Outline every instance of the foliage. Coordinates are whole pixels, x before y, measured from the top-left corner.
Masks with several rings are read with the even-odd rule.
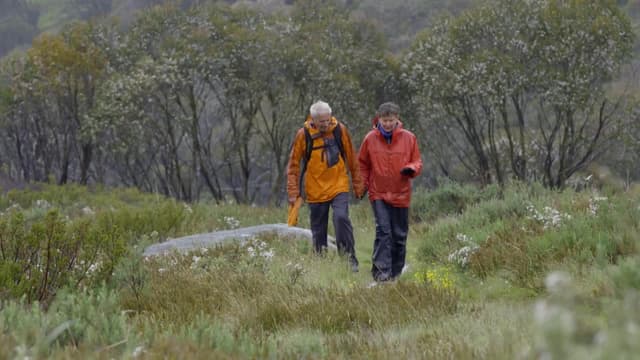
[[[464,185],[449,181],[442,184],[432,191],[425,191],[421,189],[412,194],[411,210],[410,214],[411,220],[415,222],[430,221],[446,215],[454,215],[459,214],[469,207],[483,200],[494,198],[497,194],[497,188],[488,187],[480,191],[471,185]]]
[[[14,98],[7,113],[3,132],[7,139],[13,139],[13,145],[3,144],[5,152],[17,156],[12,164],[25,181],[47,181],[52,176],[61,184],[70,181],[74,167],[79,172],[77,181],[85,185],[89,180],[100,125],[91,120],[96,101],[96,90],[106,74],[106,59],[102,37],[110,31],[108,26],[103,27],[84,23],[78,23],[69,26],[62,35],[51,35],[45,34],[34,40],[34,44],[23,59],[13,59],[8,69],[9,75],[13,80],[9,88]]]
[[[487,198],[468,208],[460,215],[454,215],[429,225],[425,225],[420,253],[425,262],[437,261],[451,262],[481,278],[499,275],[521,287],[539,290],[542,286],[543,275],[558,265],[568,261],[584,266],[599,264],[617,263],[620,259],[637,253],[638,247],[631,234],[639,226],[635,220],[638,210],[636,201],[620,195],[602,196],[597,193],[584,192],[580,193],[565,192],[559,195],[551,191],[521,188],[516,187],[504,192],[502,198]],[[423,231],[418,224],[419,233]]]
[[[4,206],[0,218],[0,281],[2,288],[1,299],[23,298],[27,302],[37,301],[47,305],[61,288],[68,285],[83,288],[92,288],[105,281],[109,281],[121,260],[130,252],[129,247],[139,242],[141,237],[154,235],[157,242],[159,236],[165,238],[183,230],[181,226],[189,226],[189,221],[184,221],[190,213],[184,205],[168,200],[159,201],[156,197],[146,196],[132,190],[119,192],[120,199],[104,193],[93,194],[78,186],[63,189],[51,186],[41,192],[29,191],[13,191],[4,196],[0,202]]]
[[[458,14],[472,5],[473,1],[463,0],[433,0],[429,1],[417,0],[399,2],[391,0],[364,0],[358,2],[356,14],[360,13],[382,30],[389,42],[390,51],[399,52],[408,48],[415,37],[420,31],[431,26],[436,19],[444,14]]]
[[[1,173],[8,186],[32,181],[64,183],[69,182],[132,186],[190,202],[205,199],[222,202],[281,204],[284,198],[284,177],[292,135],[304,120],[308,105],[319,98],[331,103],[337,117],[348,126],[356,144],[370,128],[369,119],[380,102],[392,100],[402,104],[404,125],[420,135],[429,171],[418,181],[436,185],[438,176],[504,184],[514,177],[522,181],[540,180],[552,187],[563,186],[569,178],[621,140],[615,136],[633,121],[637,104],[624,95],[604,96],[604,84],[618,73],[618,67],[628,59],[632,38],[628,21],[617,7],[602,1],[583,7],[571,3],[529,2],[522,7],[485,5],[448,20],[442,20],[418,40],[408,55],[401,59],[388,54],[389,44],[370,17],[383,16],[385,25],[401,23],[392,19],[427,11],[430,17],[446,8],[454,14],[467,5],[464,1],[398,5],[330,1],[321,3],[297,0],[286,12],[262,12],[251,6],[185,2],[148,8],[135,14],[124,27],[112,18],[70,23],[55,34],[42,34],[25,54],[18,53],[2,61],[0,133]],[[85,2],[68,13],[105,11],[108,4]],[[39,9],[69,7],[70,1],[34,2]],[[625,149],[632,154],[633,131],[629,131]],[[120,11],[126,5],[110,3]]]
[[[119,174],[125,182],[149,191],[156,191],[188,201],[201,198],[203,188],[219,203],[231,196],[238,203],[249,203],[265,197],[273,203],[283,198],[283,181],[290,140],[294,130],[302,124],[308,105],[319,96],[328,100],[345,115],[336,115],[348,124],[350,118],[364,117],[362,104],[371,102],[380,85],[379,77],[370,77],[370,71],[386,72],[386,61],[368,56],[384,46],[376,32],[365,24],[352,21],[335,6],[307,6],[300,3],[290,17],[270,16],[244,8],[231,9],[224,7],[202,8],[184,11],[169,6],[152,9],[139,17],[123,40],[119,71],[107,81],[100,98],[99,120],[108,126],[107,151],[108,169]]]
[[[74,288],[68,288],[61,292],[49,307],[49,311],[45,312],[35,303],[30,306],[20,302],[5,302],[0,309],[0,333],[9,335],[13,347],[3,347],[3,355],[10,356],[48,357],[52,354],[62,350],[77,347],[95,352],[116,355],[136,344],[134,330],[127,322],[126,315],[120,310],[117,294],[102,287],[95,290],[79,291]]]
[[[48,304],[59,288],[69,284],[76,286],[84,286],[96,284],[110,277],[115,265],[125,252],[126,244],[118,227],[104,228],[93,226],[87,221],[79,221],[75,223],[68,223],[54,210],[48,212],[43,220],[27,225],[21,212],[11,210],[1,216],[0,223],[0,234],[1,262],[0,273],[3,291],[2,298],[23,298],[30,302],[37,300]]]
[[[146,245],[175,235],[277,221],[285,212],[237,205],[194,204],[188,205],[127,189],[90,189],[78,186],[49,186],[7,193],[0,200],[6,223],[24,238],[39,225],[56,220],[61,230],[74,231],[82,225],[100,231],[117,228],[128,247],[103,283],[85,281],[82,286],[63,284],[46,304],[6,296],[0,306],[0,357],[107,357],[111,358],[150,357],[228,357],[343,358],[414,357],[426,354],[431,358],[509,358],[593,354],[597,357],[626,356],[637,351],[630,328],[637,326],[636,312],[637,266],[638,197],[636,193],[552,191],[540,186],[516,185],[495,192],[451,184],[434,198],[443,198],[445,194],[464,194],[467,201],[458,213],[450,213],[447,201],[434,201],[429,214],[415,214],[431,221],[411,223],[408,245],[408,271],[395,282],[370,287],[370,273],[351,274],[347,259],[331,252],[320,258],[309,251],[310,245],[270,236],[220,247],[145,259],[140,254]],[[362,268],[369,266],[370,243],[376,231],[366,204],[354,204],[352,217],[358,240],[356,244]],[[465,266],[449,260],[449,254],[472,243],[478,246]],[[24,224],[21,228],[10,224],[6,214],[21,215]],[[72,245],[70,232],[61,236]]]
[[[629,119],[624,97],[608,98],[604,91],[603,84],[616,75],[622,65],[630,59],[634,36],[629,20],[611,0],[592,2],[521,1],[495,1],[466,12],[456,19],[445,19],[421,35],[403,61],[403,78],[416,93],[413,105],[419,115],[428,119],[427,129],[445,141],[431,146],[445,146],[475,178],[483,184],[494,183],[504,184],[511,177],[524,181],[538,180],[551,187],[563,187],[568,178],[597,158],[620,133]]]

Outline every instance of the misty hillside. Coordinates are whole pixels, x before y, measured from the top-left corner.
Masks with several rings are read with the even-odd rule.
[[[15,47],[28,46],[34,36],[44,31],[58,31],[66,24],[77,19],[87,19],[95,17],[115,17],[126,23],[130,21],[138,9],[162,3],[167,0],[0,0],[0,32],[3,36],[0,40],[0,57]],[[346,1],[354,9],[353,16],[360,19],[367,19],[375,24],[389,39],[391,49],[396,51],[408,47],[416,33],[427,26],[438,16],[444,14],[457,15],[472,4],[473,0],[406,0],[402,1],[390,0],[363,0],[361,1]],[[182,6],[186,8],[191,5],[217,2],[242,4],[270,11],[287,9],[295,1],[291,0],[224,1],[208,0],[181,0]],[[640,22],[640,1],[618,0],[618,4],[623,7],[634,20],[636,31]]]
[[[4,55],[12,49],[29,45],[33,37],[44,31],[59,31],[65,24],[78,19],[85,20],[96,17],[115,17],[126,23],[130,21],[137,10],[166,2],[166,0],[0,0],[0,32],[3,36],[0,40],[0,56]],[[354,17],[371,21],[383,32],[389,41],[391,50],[397,51],[408,47],[417,32],[426,27],[437,17],[444,14],[456,15],[473,4],[473,0],[406,0],[402,1],[390,0],[365,0],[357,1],[347,0],[346,3],[351,5]],[[179,3],[186,8],[193,5],[213,3],[240,4],[269,11],[286,10],[295,0],[259,0],[249,1],[183,0]],[[633,20],[636,33],[640,30],[640,1],[617,0],[618,4],[627,11]]]

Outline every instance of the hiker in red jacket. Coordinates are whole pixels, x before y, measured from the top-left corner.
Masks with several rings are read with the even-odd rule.
[[[373,129],[365,136],[359,152],[360,173],[372,205],[376,224],[376,234],[372,259],[372,274],[375,280],[381,282],[392,280],[400,275],[405,264],[407,235],[408,231],[408,211],[411,195],[411,179],[419,175],[423,166],[415,134],[405,129],[399,119],[399,106],[390,102],[380,105],[373,121]]]

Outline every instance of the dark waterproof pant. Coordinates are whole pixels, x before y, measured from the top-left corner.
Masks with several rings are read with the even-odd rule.
[[[400,275],[405,264],[406,252],[406,242],[408,231],[408,208],[393,207],[382,200],[374,200],[372,204],[376,225],[376,235],[373,252],[372,261],[372,274],[374,279],[378,281],[386,281],[397,277]]]
[[[355,243],[352,224],[349,217],[348,210],[349,198],[348,193],[340,193],[330,201],[319,203],[309,203],[310,213],[310,222],[314,248],[317,253],[321,253],[327,248],[327,237],[328,217],[330,206],[333,210],[333,222],[337,246],[339,253],[348,255],[350,262],[357,265],[358,263],[355,253]]]

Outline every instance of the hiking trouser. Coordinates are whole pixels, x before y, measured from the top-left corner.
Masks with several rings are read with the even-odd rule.
[[[375,280],[383,281],[392,279],[400,275],[405,264],[406,252],[406,242],[408,231],[408,208],[393,207],[382,200],[374,200],[372,204],[376,225],[376,235],[373,252],[372,261],[372,274]]]
[[[358,263],[355,253],[355,243],[352,224],[349,218],[348,209],[348,204],[349,198],[348,193],[340,193],[330,201],[325,202],[309,204],[310,212],[310,222],[314,248],[317,253],[321,253],[327,248],[327,232],[329,208],[333,208],[333,222],[337,247],[340,254],[347,254],[352,264]]]

